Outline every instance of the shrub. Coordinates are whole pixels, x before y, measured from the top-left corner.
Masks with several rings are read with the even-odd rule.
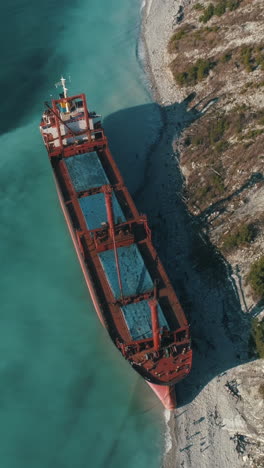
[[[261,320],[263,321],[259,321],[256,317],[252,322],[251,336],[255,345],[256,352],[257,352],[260,358],[264,358],[264,319]]]
[[[253,47],[245,46],[241,47],[240,52],[240,58],[241,62],[249,73],[258,67],[262,70],[264,70],[264,49],[263,44],[259,44],[259,45]],[[258,86],[258,84],[255,85]]]
[[[224,250],[231,250],[240,246],[243,245],[249,244],[254,238],[255,234],[254,226],[251,224],[242,224],[233,231],[223,237],[223,246]]]
[[[171,38],[168,45],[168,51],[171,53],[173,53],[176,48],[177,50],[178,44],[178,42],[183,38],[190,32],[192,28],[188,25],[184,26],[183,26],[174,33]]]
[[[224,193],[225,189],[224,183],[222,178],[221,175],[214,173],[209,179],[209,183],[211,187],[211,191],[212,191],[214,195],[219,195]]]
[[[218,16],[222,16],[226,11],[226,6],[227,8],[226,1],[227,0],[221,0],[214,8],[214,14]]]
[[[175,76],[176,81],[179,86],[181,87],[183,86],[187,86],[188,84],[188,74],[184,72],[180,72],[182,73],[177,73]]]
[[[241,50],[241,59],[242,63],[248,72],[249,72],[253,71],[254,67],[252,61],[252,48],[247,46],[243,46]]]
[[[198,10],[203,10],[204,8],[204,6],[200,3],[199,2],[197,3],[193,6],[193,9]]]
[[[195,197],[199,202],[203,201],[203,200],[209,192],[210,191],[210,187],[207,185],[206,185],[202,187],[198,187],[196,191],[196,195]]]
[[[216,119],[216,120],[212,122],[209,131],[210,141],[212,145],[220,140],[229,126],[229,122],[225,116],[221,116]]]
[[[248,277],[249,284],[250,284],[253,290],[257,295],[259,297],[264,300],[264,254],[260,259],[253,263],[250,270]],[[264,323],[263,321],[263,325],[264,327]]]
[[[264,399],[264,384],[261,384],[259,387],[259,392],[263,399]]]
[[[236,117],[234,130],[235,134],[239,134],[241,133],[244,126],[245,125],[246,117],[245,113],[241,110],[238,110]]]
[[[257,66],[259,66],[261,70],[264,70],[264,59],[263,50],[261,49],[257,51],[256,62]]]
[[[200,81],[206,77],[209,73],[211,66],[210,62],[208,60],[204,60],[200,59],[201,60],[198,60],[196,65],[197,67],[197,80]]]
[[[199,146],[205,143],[206,141],[205,137],[201,135],[197,135],[193,136],[191,141],[192,145],[197,146]]]
[[[241,2],[241,0],[227,0],[226,4],[228,9],[231,11],[233,11],[238,8]]]
[[[211,2],[208,7],[205,10],[203,15],[201,17],[200,15],[199,21],[205,23],[209,21],[212,17],[214,14],[214,6]]]
[[[221,57],[221,61],[222,63],[226,63],[230,61],[232,57],[232,54],[230,53],[226,53]]]
[[[255,129],[248,131],[243,137],[243,139],[253,139],[260,135],[264,133],[264,129]]]
[[[228,8],[231,12],[238,8],[242,0],[218,0],[217,4],[215,5],[214,6],[211,2],[208,6],[204,11],[203,15],[200,16],[199,21],[205,23],[209,21],[214,15],[221,16],[225,13]]]
[[[213,67],[213,63],[208,60],[200,59],[198,59],[196,63],[194,65],[190,65],[184,72],[177,73],[174,75],[177,82],[179,86],[188,86],[198,84],[196,83],[200,81],[207,77],[211,68]]]
[[[188,135],[187,135],[184,140],[184,145],[186,146],[190,146],[192,141],[190,136]]]
[[[215,146],[215,149],[217,153],[220,153],[225,151],[228,147],[229,146],[227,141],[223,140],[222,140],[218,142],[217,142]]]

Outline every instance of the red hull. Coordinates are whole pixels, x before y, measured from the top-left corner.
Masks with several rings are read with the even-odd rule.
[[[69,216],[65,206],[63,200],[60,190],[57,183],[55,178],[55,182],[60,203],[74,246],[77,254],[78,259],[80,263],[87,286],[94,306],[98,316],[105,329],[104,321],[102,316],[100,307],[94,290],[86,268],[84,264],[83,259],[79,250],[79,247],[75,237]],[[176,409],[176,397],[175,390],[174,386],[163,386],[157,385],[147,382],[150,387],[154,392],[160,400],[166,409],[171,410]]]
[[[92,123],[95,113],[89,113],[84,94],[52,101],[52,106],[44,113],[40,129],[48,151],[54,174],[58,196],[95,310],[102,324],[108,331],[115,345],[132,366],[147,382],[166,408],[170,410],[176,408],[175,384],[187,375],[191,367],[192,358],[188,323],[175,293],[151,241],[151,233],[145,216],[140,216],[112,157],[100,122]],[[93,228],[88,228],[87,220],[91,221],[94,211],[90,208],[85,212],[83,202],[91,207],[90,203],[105,199],[104,210],[95,212],[107,215]],[[124,259],[130,252],[136,252],[144,266],[150,281],[142,290],[142,266],[137,266],[137,270],[133,270],[133,254],[127,265]],[[125,276],[125,287],[130,284],[133,277],[138,278],[134,291],[123,295],[123,280],[121,270]],[[108,271],[118,280],[119,288],[116,293]],[[111,264],[110,258],[115,258],[114,270],[107,270]],[[151,317],[152,329],[151,338],[148,329],[149,317]],[[124,219],[117,217],[117,203]],[[113,251],[116,257],[109,257],[109,252]],[[89,167],[89,171],[83,172],[83,167]],[[123,258],[120,266],[119,253]],[[83,161],[81,170],[78,161]],[[93,182],[86,182],[90,176]]]

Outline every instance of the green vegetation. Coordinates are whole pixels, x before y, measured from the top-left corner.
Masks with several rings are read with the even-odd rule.
[[[223,114],[218,114],[215,119],[205,124],[203,133],[192,135],[187,135],[185,139],[185,145],[187,146],[191,145],[195,147],[205,145],[206,147],[213,146],[216,152],[220,153],[226,150],[229,145],[227,141],[222,138],[230,126],[229,117]]]
[[[195,10],[200,10],[200,11],[204,9],[204,6],[200,3],[199,2],[197,3],[193,6],[194,11]]]
[[[212,121],[209,129],[209,133],[210,143],[213,145],[219,141],[223,136],[225,132],[228,128],[229,127],[229,123],[227,117],[223,115]]]
[[[241,138],[244,139],[253,139],[258,136],[264,133],[264,129],[254,129],[249,131]]]
[[[226,63],[230,61],[232,57],[232,54],[230,53],[225,53],[221,58],[221,60],[220,58],[221,63]]]
[[[223,0],[219,2],[218,3],[214,8],[214,14],[218,16],[222,16],[226,11],[226,4],[227,2]]]
[[[255,235],[255,230],[253,225],[251,224],[243,224],[239,226],[234,230],[227,234],[223,237],[223,249],[227,251],[237,248],[242,245],[246,245],[248,244],[254,239]]]
[[[252,48],[247,46],[243,46],[241,50],[241,61],[245,68],[246,68],[247,72],[250,72],[254,70],[254,67],[252,57]]]
[[[217,153],[221,153],[225,151],[229,146],[228,142],[224,140],[220,140],[222,141],[217,142],[215,146],[215,149]]]
[[[207,23],[214,15],[218,16],[222,16],[227,10],[232,11],[233,11],[238,8],[242,0],[218,0],[216,4],[215,5],[211,3],[208,6],[204,11],[203,15],[200,16],[199,21],[205,23]]]
[[[220,154],[226,151],[230,145],[228,141],[230,137],[236,136],[238,141],[253,144],[257,137],[264,134],[264,110],[253,111],[245,105],[240,106],[236,106],[229,114],[220,113],[213,119],[204,122],[204,126],[200,130],[200,134],[186,135],[185,140],[185,145],[194,147],[204,146],[205,149],[210,147],[212,153],[212,148],[216,153]],[[263,128],[255,128],[256,124]],[[246,127],[249,130],[245,131]]]
[[[205,10],[203,14],[203,15],[200,16],[199,21],[205,23],[209,21],[214,15],[214,6],[211,2],[208,7]]]
[[[263,318],[260,322],[256,317],[252,322],[251,334],[250,345],[254,344],[254,347],[257,353],[260,358],[264,358],[264,320]]]
[[[206,184],[203,186],[198,186],[195,192],[194,196],[196,201],[201,205],[205,204],[214,197],[218,196],[223,195],[224,191],[225,191],[224,178],[220,173],[216,173],[211,166],[209,169],[208,175],[206,179]]]
[[[188,37],[189,41],[189,42],[193,41],[193,45],[197,45],[197,41],[209,44],[209,45],[213,45],[216,40],[218,40],[218,35],[211,33],[217,33],[220,29],[220,27],[215,25],[210,27],[208,26],[203,27],[193,31]]]
[[[258,46],[257,46],[255,50],[256,54],[256,58],[255,58],[257,66],[258,66],[262,69],[260,70],[264,70],[264,49],[263,44]]]
[[[224,193],[225,189],[224,183],[223,179],[221,175],[216,173],[213,173],[212,176],[210,176],[208,180],[209,184],[210,190],[214,196],[219,195]]]
[[[252,265],[247,279],[254,292],[260,299],[264,299],[264,254],[260,259],[253,263],[253,265]],[[263,323],[263,335],[264,333],[264,321]],[[264,348],[264,343],[263,346]]]
[[[263,81],[255,82],[257,83],[250,81],[244,85],[243,89],[241,90],[241,94],[245,94],[248,90],[249,89],[258,89],[264,86],[264,81],[262,80]]]
[[[191,139],[191,144],[195,146],[199,146],[204,144],[206,143],[206,139],[205,136],[201,135],[194,135]]]
[[[262,70],[264,70],[264,49],[263,45],[259,45],[255,47],[245,46],[243,46],[240,51],[240,59],[246,70],[246,71],[250,73],[258,67]]]
[[[236,176],[242,167],[251,174],[252,158],[258,159],[261,150],[264,131],[264,110],[255,108],[242,104],[234,107],[227,112],[220,110],[206,114],[184,134],[184,144],[186,148],[184,152],[184,163],[190,167],[191,162],[199,162],[191,171],[188,181],[188,188],[186,192],[189,206],[202,211],[217,200],[225,198],[232,193],[232,187],[228,181],[234,177],[241,177],[244,183],[243,175]],[[249,222],[233,228],[229,235],[221,238],[221,244],[226,251],[241,245],[247,246],[249,242],[253,241],[257,232],[257,226],[250,226]],[[255,152],[251,151],[250,145],[258,145]]]
[[[246,114],[247,108],[244,106],[237,106],[234,110],[234,114],[232,120],[233,120],[234,130],[234,134],[237,135],[241,134],[247,120],[247,118]]]
[[[258,89],[259,88],[264,86],[264,81],[260,81],[262,82],[254,83],[254,88]]]
[[[170,40],[168,45],[168,49],[169,53],[173,53],[178,47],[178,42],[188,34],[189,34],[192,29],[193,28],[188,25],[185,25],[178,29],[172,36]]]
[[[206,26],[205,27],[201,27],[197,29],[189,24],[188,24],[179,28],[172,36],[168,44],[168,53],[174,53],[179,50],[179,43],[185,39],[184,45],[180,47],[187,47],[188,49],[193,47],[197,47],[197,41],[202,43],[206,45],[207,43],[211,46],[217,43],[219,39],[216,33],[220,30],[220,26],[215,25],[210,27]]]
[[[214,26],[208,27],[210,26],[206,26],[201,28],[200,28],[192,32],[192,38],[200,40],[201,39],[205,39],[206,36],[210,33],[214,32],[218,32],[220,29],[220,27],[218,26]]]
[[[195,85],[200,81],[201,81],[207,77],[209,73],[210,69],[212,69],[214,65],[214,63],[207,60],[202,59],[198,59],[196,63],[187,67],[185,71],[178,73],[174,74],[177,84],[182,87],[185,86]]]
[[[237,9],[242,1],[243,0],[229,0],[225,3],[227,3],[227,8],[231,11],[233,11]]]
[[[262,397],[264,400],[264,384],[261,384],[259,387],[259,393]]]

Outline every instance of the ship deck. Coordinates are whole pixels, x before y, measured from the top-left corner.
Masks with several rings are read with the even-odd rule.
[[[122,281],[122,294],[124,297],[135,296],[153,290],[154,284],[137,244],[131,244],[133,245],[117,248],[120,270]],[[96,152],[91,152],[69,157],[65,161],[73,186],[77,192],[85,191],[105,185],[110,183],[102,165],[99,157]],[[151,315],[149,306],[147,301],[141,301],[123,306],[121,310],[128,330],[132,340],[136,340],[152,337]],[[87,228],[91,230],[101,227],[107,223],[107,215],[105,203],[105,198],[103,193],[95,193],[95,194],[84,196],[78,200],[81,209],[86,222]],[[116,300],[122,299],[118,279],[114,252],[112,249],[99,253],[100,261],[113,295]],[[117,224],[127,221],[119,202],[113,192],[112,200],[115,223]],[[164,327],[169,330],[169,325],[159,304],[158,309],[158,314],[160,327]]]
[[[66,159],[65,158],[65,162],[71,178],[71,180],[76,191],[76,192],[83,191],[93,188],[103,186],[101,185],[109,184],[109,181],[107,177],[97,153],[98,152],[92,151],[94,152],[85,153],[73,156]]]
[[[192,354],[190,348],[189,326],[181,306],[153,245],[150,230],[145,216],[139,214],[112,156],[101,124],[95,112],[89,112],[84,94],[67,97],[64,77],[61,81],[64,91],[64,96],[52,101],[52,107],[46,103],[48,109],[43,113],[40,128],[47,149],[54,173],[60,201],[94,306],[102,323],[107,329],[113,341],[125,358],[146,380],[156,385],[172,385],[187,375],[191,367]],[[83,114],[78,114],[81,109]]]

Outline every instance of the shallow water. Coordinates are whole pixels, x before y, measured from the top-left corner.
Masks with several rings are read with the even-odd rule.
[[[94,311],[82,275],[57,199],[47,156],[38,131],[38,124],[43,107],[43,101],[56,94],[54,84],[62,74],[71,76],[70,93],[86,92],[90,109],[102,113],[105,118],[106,128],[115,156],[128,184],[132,191],[139,187],[143,176],[145,150],[155,134],[159,116],[154,105],[152,115],[141,113],[136,122],[127,122],[128,133],[120,133],[112,123],[111,114],[151,102],[136,56],[136,45],[140,22],[140,0],[62,1],[31,2],[32,0],[17,0],[11,5],[1,6],[1,22],[2,66],[0,74],[0,83],[3,96],[0,111],[0,139],[1,147],[0,170],[0,240],[1,277],[0,290],[1,303],[0,424],[0,465],[6,468],[39,468],[124,467],[132,468],[159,467],[162,448],[161,431],[162,409],[148,387],[122,359],[109,340]],[[129,129],[132,124],[136,137],[131,139]],[[129,134],[129,148],[123,148]]]

